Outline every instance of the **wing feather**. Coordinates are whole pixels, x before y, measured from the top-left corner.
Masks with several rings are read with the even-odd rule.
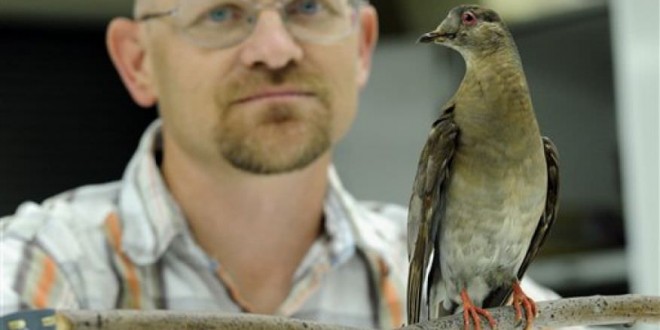
[[[449,107],[434,124],[421,154],[410,200],[408,219],[408,248],[410,265],[409,270],[407,303],[408,307],[408,324],[418,323],[421,315],[422,294],[430,258],[434,248],[436,238],[445,208],[445,187],[451,172],[451,165],[458,138],[458,127],[453,120],[453,107]],[[433,277],[437,280],[440,276],[438,268],[433,271]],[[439,267],[439,265],[432,265],[432,267]],[[439,251],[435,251],[437,256]]]
[[[542,137],[544,151],[546,159],[548,181],[547,185],[546,202],[544,212],[541,217],[532,239],[526,255],[517,274],[520,280],[530,264],[536,256],[541,246],[545,243],[551,228],[555,221],[558,209],[559,175],[559,163],[558,152],[555,146],[550,139],[546,137]]]

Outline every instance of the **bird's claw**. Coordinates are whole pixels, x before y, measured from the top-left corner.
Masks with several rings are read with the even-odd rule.
[[[474,330],[481,330],[481,320],[480,315],[486,318],[491,329],[497,329],[496,322],[489,311],[485,309],[477,307],[473,304],[465,291],[462,291],[461,295],[463,302],[463,312],[464,330],[470,330],[470,324],[474,322]]]
[[[466,330],[470,329],[470,323],[474,322],[474,330],[482,330],[481,324],[481,320],[480,315],[486,318],[491,329],[493,330],[497,329],[496,322],[490,313],[490,312],[485,309],[479,308],[475,306],[467,309],[464,308],[463,314],[464,320],[464,329]]]
[[[514,325],[516,329],[517,328],[520,327],[523,323],[521,316],[519,319],[518,314],[518,313],[516,310],[516,316]]]
[[[516,326],[519,326],[522,322],[522,308],[526,309],[525,310],[525,317],[526,321],[525,330],[531,330],[533,322],[537,314],[537,310],[535,302],[523,292],[519,284],[519,282],[515,282],[513,286],[513,306],[515,310],[515,314]]]

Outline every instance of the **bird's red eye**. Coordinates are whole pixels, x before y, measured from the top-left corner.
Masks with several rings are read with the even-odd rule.
[[[474,14],[470,12],[466,12],[462,14],[462,20],[463,24],[468,25],[473,25],[477,23],[477,20]]]

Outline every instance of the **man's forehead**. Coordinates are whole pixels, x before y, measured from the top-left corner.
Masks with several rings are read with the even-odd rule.
[[[136,16],[143,13],[150,12],[156,10],[169,9],[173,6],[179,1],[175,0],[134,0],[134,12]]]

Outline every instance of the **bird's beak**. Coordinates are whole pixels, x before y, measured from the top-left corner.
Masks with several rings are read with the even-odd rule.
[[[435,41],[440,35],[438,32],[432,31],[434,32],[429,32],[422,35],[417,41],[419,43],[430,43]]]
[[[455,38],[459,29],[460,19],[458,19],[456,14],[452,15],[450,14],[435,30],[427,33],[423,35],[418,39],[418,43],[429,43],[433,42],[438,43],[444,43],[445,41],[452,40]]]
[[[430,43],[432,42],[441,43],[445,41],[454,39],[456,37],[456,33],[442,32],[433,31],[425,34],[420,37],[417,42],[420,43]]]

